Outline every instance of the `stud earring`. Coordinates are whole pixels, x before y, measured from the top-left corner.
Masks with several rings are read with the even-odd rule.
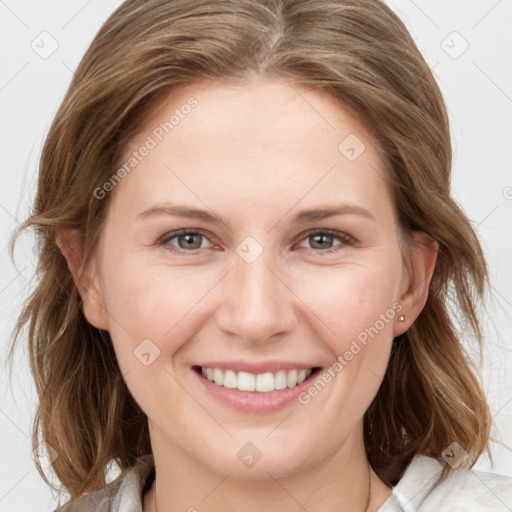
[[[398,320],[401,322],[404,322],[405,320],[405,316],[403,315],[401,315]]]

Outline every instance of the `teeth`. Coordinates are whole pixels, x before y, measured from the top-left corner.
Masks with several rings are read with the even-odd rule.
[[[255,375],[245,372],[238,372],[237,379],[237,388],[242,391],[255,391]]]
[[[256,391],[261,392],[269,392],[275,390],[274,378],[273,374],[269,372],[270,373],[258,374],[256,377]]]
[[[276,390],[282,390],[288,388],[292,388],[304,382],[312,373],[312,369],[304,370],[282,370],[278,371],[274,374],[270,372],[255,375],[247,372],[236,372],[232,370],[224,370],[217,368],[207,368],[201,367],[201,375],[217,385],[242,391],[270,392]]]
[[[291,388],[297,385],[297,370],[292,370],[288,372],[287,379],[287,387]]]
[[[274,388],[277,390],[281,390],[286,388],[287,386],[287,379],[286,372],[281,370],[276,373],[274,381]]]
[[[222,371],[222,370],[215,368],[213,371],[213,379],[215,383],[215,384],[220,385],[222,386],[224,383],[224,374]]]
[[[237,386],[237,377],[236,373],[232,370],[226,370],[224,374],[224,384],[223,382],[224,387],[231,388],[236,388]]]

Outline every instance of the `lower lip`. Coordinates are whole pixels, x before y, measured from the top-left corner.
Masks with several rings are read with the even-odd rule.
[[[267,413],[272,413],[283,409],[298,399],[299,395],[311,386],[319,371],[314,372],[303,382],[295,387],[269,392],[248,392],[217,385],[213,383],[198,373],[195,369],[190,370],[204,387],[215,399],[232,408],[242,412],[262,414]]]

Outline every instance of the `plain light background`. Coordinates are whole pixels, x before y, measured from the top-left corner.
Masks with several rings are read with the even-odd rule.
[[[45,136],[78,62],[103,22],[121,2],[110,0],[54,0],[50,2],[0,0],[0,36],[2,55],[0,74],[0,174],[0,230],[2,241],[0,256],[0,401],[0,512],[52,511],[56,503],[34,467],[31,451],[31,426],[36,400],[24,349],[20,350],[15,360],[14,377],[10,384],[4,362],[15,320],[32,285],[36,253],[31,235],[21,238],[15,254],[17,266],[13,266],[8,256],[7,241],[15,226],[27,217],[34,196],[38,159]],[[485,319],[484,363],[481,367],[481,376],[495,419],[495,436],[508,446],[512,447],[512,381],[509,376],[512,365],[512,274],[510,270],[512,202],[512,15],[512,0],[395,0],[387,2],[402,19],[412,34],[440,84],[450,115],[454,150],[453,193],[468,215],[482,240],[490,268],[492,283]],[[478,461],[476,468],[512,475],[512,454],[510,448],[494,445],[494,467],[485,456]],[[471,340],[465,340],[472,352]]]

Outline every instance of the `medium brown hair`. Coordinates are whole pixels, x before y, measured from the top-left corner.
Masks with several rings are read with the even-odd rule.
[[[20,228],[35,227],[41,249],[37,270],[38,282],[18,321],[16,338],[27,325],[30,361],[40,401],[33,427],[34,448],[44,439],[59,455],[51,467],[72,499],[105,485],[105,470],[112,461],[124,469],[133,466],[139,456],[151,451],[146,417],[127,389],[119,368],[108,332],[92,327],[84,317],[80,296],[65,260],[56,244],[57,233],[74,228],[80,234],[85,264],[94,253],[110,198],[98,200],[93,193],[113,175],[123,151],[154,107],[182,85],[211,80],[241,81],[252,76],[271,77],[329,93],[370,128],[382,153],[401,231],[409,235],[422,231],[439,243],[439,252],[425,307],[408,331],[394,340],[389,365],[381,387],[365,415],[365,443],[370,464],[385,483],[396,484],[413,455],[423,454],[440,459],[444,449],[456,440],[467,452],[466,466],[471,466],[488,446],[491,420],[487,402],[448,310],[455,308],[482,345],[477,309],[488,278],[482,249],[468,219],[450,196],[451,146],[447,112],[437,82],[401,20],[380,0],[127,0],[104,23],[80,63],[49,132],[41,155],[37,193],[33,213]],[[38,470],[48,483],[40,464]]]

